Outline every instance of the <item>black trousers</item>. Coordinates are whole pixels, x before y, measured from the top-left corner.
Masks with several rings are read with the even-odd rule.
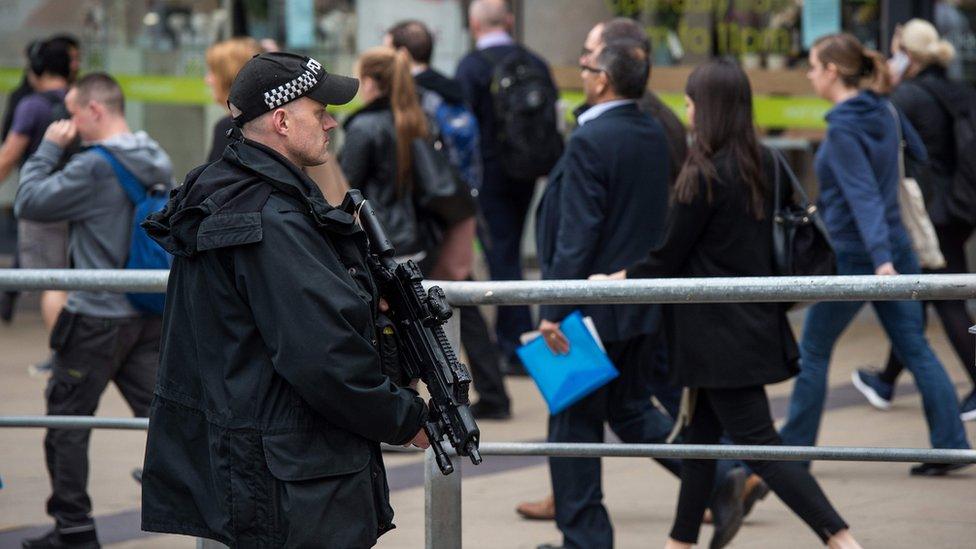
[[[549,442],[604,442],[604,422],[608,422],[611,429],[624,443],[660,443],[667,438],[673,425],[672,418],[654,407],[651,401],[655,363],[666,360],[665,345],[659,333],[605,344],[608,355],[619,371],[619,377],[560,413],[549,417]],[[601,463],[599,458],[550,458],[549,462],[556,512],[556,522],[563,535],[565,547],[591,549],[612,548],[613,532],[609,516],[603,503]],[[676,476],[681,469],[679,460],[657,460]]]
[[[480,401],[490,406],[508,409],[510,405],[510,400],[505,387],[500,366],[500,357],[496,346],[491,340],[485,320],[477,306],[459,307],[460,321],[460,341],[466,352],[475,389],[478,393]]]
[[[478,203],[487,225],[486,230],[478,235],[484,247],[491,280],[519,280],[523,278],[521,253],[521,245],[526,219],[535,188],[535,180],[511,180],[503,172],[498,162],[487,162],[485,166],[484,183],[478,194]],[[534,329],[529,308],[525,306],[501,306],[497,308],[496,329],[496,339],[505,357],[511,361],[519,361],[514,349],[520,345],[519,338],[521,334]]]
[[[954,301],[936,300],[925,303],[924,312],[929,304],[933,305],[942,323],[943,327],[954,350],[967,372],[976,391],[976,347],[973,343],[973,337],[967,329],[975,323],[967,310],[965,301],[959,300]],[[945,274],[964,273],[968,272],[965,254],[965,243],[973,232],[970,227],[959,224],[937,226],[936,230],[941,250],[947,264],[944,268],[935,270],[923,269],[925,273]],[[890,352],[885,369],[880,376],[883,381],[894,384],[904,368],[903,362],[892,352]]]
[[[780,445],[781,441],[773,426],[768,400],[763,385],[743,388],[721,389],[698,388],[696,405],[691,422],[685,432],[685,442],[692,444],[716,444],[725,431],[734,444],[751,445]],[[823,541],[847,526],[828,500],[808,470],[800,462],[745,461],[746,465],[763,479],[788,507],[810,526]],[[676,515],[670,535],[675,540],[687,543],[697,543],[701,523],[714,483],[716,464],[715,460],[684,460],[681,472],[681,484]]]
[[[114,381],[135,415],[139,417],[147,417],[156,377],[162,324],[160,317],[113,319],[91,317],[63,311],[51,333],[51,346],[54,351],[53,371],[46,390],[47,415],[94,415],[101,396],[110,381]],[[77,532],[94,527],[91,515],[92,506],[87,490],[89,469],[88,454],[90,430],[74,429],[49,429],[44,440],[45,458],[53,492],[47,502],[47,511],[55,520],[59,530]]]

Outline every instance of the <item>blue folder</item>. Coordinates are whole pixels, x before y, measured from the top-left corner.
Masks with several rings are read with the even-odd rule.
[[[517,353],[545,399],[551,414],[557,414],[618,376],[618,372],[585,325],[580,311],[574,311],[561,322],[561,330],[569,342],[570,350],[568,354],[558,355],[551,352],[540,335],[517,349]]]

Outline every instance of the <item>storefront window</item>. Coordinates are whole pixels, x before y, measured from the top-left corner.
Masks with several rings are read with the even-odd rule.
[[[976,32],[976,0],[950,0],[935,2],[933,18],[934,22],[941,35],[956,47],[957,57],[949,68],[949,75],[955,79],[965,80],[969,82],[976,82]]]

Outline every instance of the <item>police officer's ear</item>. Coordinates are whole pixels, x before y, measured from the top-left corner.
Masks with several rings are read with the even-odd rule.
[[[271,122],[274,132],[280,135],[286,135],[288,132],[292,121],[290,115],[290,114],[286,108],[281,107],[274,110],[271,114]]]

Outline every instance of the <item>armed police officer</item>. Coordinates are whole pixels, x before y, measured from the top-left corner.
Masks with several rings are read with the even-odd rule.
[[[355,79],[328,73],[316,60],[288,53],[265,53],[251,59],[238,74],[229,93],[229,106],[242,136],[227,146],[220,160],[193,170],[162,212],[152,215],[145,225],[151,236],[176,257],[169,277],[158,383],[151,411],[143,484],[143,529],[213,538],[234,547],[368,547],[394,525],[379,443],[428,445],[422,426],[428,411],[416,392],[395,386],[382,372],[375,325],[380,301],[364,260],[366,237],[352,216],[330,206],[301,168],[326,163],[329,133],[336,125],[326,106],[349,103],[359,87]]]

